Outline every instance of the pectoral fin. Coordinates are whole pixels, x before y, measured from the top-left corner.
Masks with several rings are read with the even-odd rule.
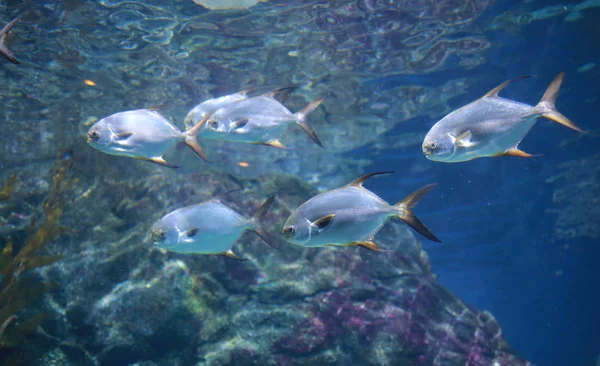
[[[376,243],[371,240],[370,241],[366,241],[352,242],[345,245],[343,246],[359,246],[370,250],[376,252],[387,252],[387,251],[379,247]]]
[[[249,119],[247,118],[238,120],[232,122],[230,126],[231,130],[241,128],[245,126],[248,123]]]
[[[320,231],[327,227],[333,220],[335,216],[335,214],[329,214],[318,219],[311,223],[311,226],[316,228]]]
[[[185,232],[184,231],[184,235],[188,237],[188,238],[192,238],[193,237],[198,233],[199,229],[198,228],[194,228],[189,230]]]
[[[514,148],[506,151],[495,156],[508,156],[525,158],[529,158],[541,156],[543,154],[538,154],[534,155],[527,153],[516,148]]]
[[[171,168],[179,168],[179,166],[171,164],[166,161],[161,157],[149,158],[143,157],[139,157],[136,159],[142,160],[149,161],[159,165]]]
[[[222,255],[229,258],[238,260],[242,261],[246,261],[248,259],[240,257],[233,252],[232,250],[228,250],[228,251],[222,253]]]
[[[469,129],[463,133],[456,137],[455,142],[454,142],[456,146],[468,148],[476,145],[476,143],[471,142],[471,139],[472,135]]]
[[[118,141],[122,141],[126,140],[134,134],[131,132],[123,132],[125,133],[121,133],[114,135],[114,140]]]

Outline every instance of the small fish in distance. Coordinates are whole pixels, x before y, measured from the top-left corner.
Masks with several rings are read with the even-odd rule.
[[[192,128],[183,132],[173,125],[162,115],[152,109],[141,109],[117,113],[102,119],[94,124],[87,133],[87,142],[93,147],[107,154],[119,156],[126,156],[142,160],[146,160],[164,166],[174,168],[178,167],[164,160],[163,155],[173,146],[179,142],[184,142],[199,156],[206,161],[208,160],[196,137],[198,132],[206,121],[209,115],[202,119]]]
[[[258,234],[263,240],[269,244],[269,237],[261,225],[261,221],[275,197],[271,195],[249,220],[216,199],[175,210],[158,220],[151,228],[152,239],[155,245],[163,249],[174,252],[183,253],[210,254],[220,254],[235,259],[242,259],[232,251],[232,247],[245,231],[250,230]]]
[[[5,44],[5,39],[15,25],[19,21],[19,16],[7,24],[0,32],[0,54],[11,62],[15,64],[19,64],[19,62]]]
[[[577,131],[583,131],[556,109],[555,104],[559,89],[563,80],[564,73],[560,73],[549,86],[539,103],[535,106],[530,105],[499,97],[498,93],[511,82],[527,76],[523,76],[507,81],[493,89],[481,98],[450,113],[435,124],[427,134],[422,145],[422,151],[429,160],[449,163],[462,162],[484,157],[507,156],[513,156],[527,158],[535,156],[519,150],[518,145],[531,129],[539,117],[545,117]]]
[[[308,123],[306,117],[322,103],[323,99],[318,99],[310,103],[303,109],[297,113],[293,113],[273,96],[274,91],[260,96],[245,99],[225,106],[214,112],[200,132],[202,138],[267,145],[279,148],[286,148],[278,139],[290,123],[296,123],[303,129],[316,144],[322,147],[322,143],[315,132]]]
[[[424,224],[422,224],[413,213],[414,207],[424,195],[436,185],[432,184],[423,187],[413,193],[400,202],[392,206],[361,185],[372,176],[392,172],[378,172],[365,175],[340,188],[322,193],[312,198],[292,212],[283,228],[283,234],[286,240],[293,244],[306,247],[345,246],[361,246],[374,251],[384,251],[373,240],[377,233],[390,217],[396,217],[402,220],[422,235],[432,241],[441,242]]]

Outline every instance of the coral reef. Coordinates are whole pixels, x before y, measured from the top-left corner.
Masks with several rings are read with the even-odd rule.
[[[184,255],[158,250],[146,239],[148,229],[154,220],[173,208],[219,195],[238,212],[254,212],[266,197],[279,192],[277,202],[266,216],[267,228],[273,233],[279,229],[289,210],[316,192],[313,188],[291,175],[264,175],[257,179],[240,179],[218,172],[182,174],[146,165],[143,179],[121,177],[118,171],[128,169],[126,165],[111,167],[113,174],[101,174],[108,167],[85,163],[87,157],[75,154],[72,172],[80,177],[71,200],[73,207],[61,220],[73,230],[79,240],[66,236],[59,242],[64,259],[38,270],[47,283],[55,283],[60,287],[46,296],[46,307],[50,315],[44,323],[43,331],[19,348],[24,356],[18,364],[46,364],[59,360],[66,365],[187,364],[230,365],[399,364],[415,365],[492,364],[528,365],[507,344],[497,323],[490,314],[469,307],[437,283],[426,254],[408,228],[400,223],[385,226],[377,240],[390,253],[374,253],[358,248],[305,249],[280,242],[277,249],[270,248],[252,234],[244,235],[235,250],[249,261],[239,262],[216,256]]]
[[[0,258],[0,272],[2,276],[0,283],[0,350],[2,358],[7,357],[5,348],[15,347],[28,335],[35,331],[48,314],[43,312],[23,317],[23,309],[29,304],[35,301],[55,285],[49,282],[41,282],[33,276],[26,275],[32,270],[50,265],[61,259],[62,255],[39,255],[40,250],[50,243],[58,236],[67,230],[59,224],[66,202],[64,195],[66,189],[76,181],[66,179],[65,175],[71,163],[70,155],[66,152],[61,152],[56,165],[53,180],[53,185],[43,207],[43,221],[37,226],[35,216],[31,217],[28,236],[24,243],[17,245],[13,245],[13,240],[11,236],[3,237],[4,245]],[[17,177],[13,175],[0,193],[0,199],[5,200],[9,199]]]

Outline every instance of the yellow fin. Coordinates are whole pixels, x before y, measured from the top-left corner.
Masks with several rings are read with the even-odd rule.
[[[436,242],[441,242],[441,240],[434,235],[414,214],[413,209],[422,198],[432,189],[438,184],[434,183],[422,187],[405,198],[393,206],[397,209],[397,217],[407,224],[416,231],[430,240]]]
[[[319,147],[324,148],[317,134],[308,123],[306,117],[316,109],[324,100],[322,97],[318,99],[313,101],[300,111],[295,114],[296,118],[297,118],[296,122],[309,136]]]
[[[191,137],[193,136],[186,135],[186,139],[185,142],[187,146],[191,148],[194,152],[195,153],[206,162],[210,162],[206,154],[201,146],[198,141],[196,137]]]
[[[189,129],[183,132],[185,138],[184,142],[201,158],[207,162],[210,162],[207,156],[198,141],[197,136],[210,117],[212,116],[212,113],[209,113],[203,117],[198,123]]]
[[[222,255],[229,258],[238,260],[242,261],[246,261],[247,259],[240,257],[233,252],[232,250],[228,250],[227,252],[223,252]]]
[[[497,154],[496,156],[508,156],[525,158],[529,158],[541,156],[543,154],[539,154],[533,155],[520,150],[518,148],[514,148],[506,151],[502,153]]]
[[[343,245],[346,246],[359,246],[370,250],[376,252],[387,252],[387,250],[385,250],[379,247],[376,243],[371,240],[369,241],[361,241],[353,242]]]
[[[261,143],[257,143],[257,144],[270,146],[272,147],[289,150],[289,148],[282,144],[279,140],[275,139],[267,142]]]
[[[544,117],[554,121],[579,132],[584,132],[565,116],[563,115],[556,109],[555,104],[558,94],[561,85],[564,77],[564,72],[561,72],[553,81],[547,89],[542,98],[536,107],[536,109],[540,110]]]
[[[393,171],[386,171],[382,172],[376,172],[367,174],[360,177],[345,185],[344,187],[349,187],[353,186],[358,187],[362,187],[362,185],[365,181],[371,177],[378,175],[394,173]]]
[[[499,92],[511,83],[517,80],[519,80],[525,78],[531,78],[531,76],[521,76],[514,78],[503,83],[491,90],[481,98],[485,98],[498,97]]]
[[[169,163],[161,157],[147,158],[143,157],[139,157],[136,159],[142,160],[149,161],[159,165],[171,168],[179,168],[179,166],[175,165]]]

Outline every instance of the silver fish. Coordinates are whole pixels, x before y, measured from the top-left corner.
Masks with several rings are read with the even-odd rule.
[[[193,127],[194,125],[208,114],[212,114],[217,110],[229,104],[248,98],[248,93],[253,89],[246,89],[236,93],[208,100],[201,103],[196,106],[189,111],[184,121],[186,129]],[[264,95],[270,96],[283,103],[284,101],[293,90],[297,89],[297,87],[282,87]]]
[[[138,159],[150,161],[160,165],[173,168],[177,167],[164,160],[163,154],[178,142],[185,142],[200,158],[209,161],[196,137],[197,133],[207,120],[207,116],[190,129],[183,132],[154,110],[146,109],[141,109],[117,113],[102,119],[94,124],[89,130],[87,136],[87,142],[94,148],[111,155],[132,157]]]
[[[511,82],[525,77],[520,77],[507,81],[493,89],[481,98],[450,113],[435,124],[427,134],[422,145],[422,151],[429,160],[451,163],[456,162],[461,162],[483,157],[504,156],[513,156],[527,158],[535,156],[518,149],[518,145],[531,129],[539,117],[545,117],[577,131],[583,131],[556,109],[555,104],[558,92],[565,73],[560,73],[548,87],[540,102],[534,106],[499,97],[498,93]]]
[[[300,206],[289,216],[283,228],[283,235],[288,242],[306,247],[341,246],[361,246],[374,251],[384,251],[372,240],[389,218],[395,217],[399,218],[425,237],[435,242],[441,242],[425,225],[421,223],[413,213],[413,208],[423,196],[437,184],[430,184],[416,191],[394,206],[390,205],[372,192],[362,186],[363,182],[372,176],[392,172],[378,172],[365,175],[340,188],[319,194]]]
[[[0,54],[11,62],[15,64],[19,64],[19,62],[12,53],[6,46],[4,42],[6,37],[18,21],[20,17],[17,17],[7,24],[0,32]]]
[[[243,90],[236,93],[220,97],[207,100],[197,105],[189,111],[185,118],[184,123],[186,129],[193,127],[199,121],[209,114],[213,113],[220,108],[228,104],[242,100],[247,98],[247,90]]]
[[[158,220],[151,228],[151,233],[154,244],[169,251],[181,253],[219,254],[236,259],[242,259],[232,251],[232,247],[246,230],[251,230],[258,234],[265,242],[269,243],[269,237],[262,227],[261,221],[267,210],[274,200],[274,195],[264,202],[251,219],[247,219],[232,209],[217,200],[212,200],[198,204],[177,209]]]
[[[273,97],[272,93],[245,99],[225,106],[214,112],[207,122],[205,127],[199,131],[202,138],[267,145],[280,148],[286,148],[278,139],[290,123],[296,123],[303,129],[316,144],[323,147],[317,135],[307,122],[306,117],[322,103],[323,99],[318,99],[310,103],[303,109],[297,113],[293,113]]]

